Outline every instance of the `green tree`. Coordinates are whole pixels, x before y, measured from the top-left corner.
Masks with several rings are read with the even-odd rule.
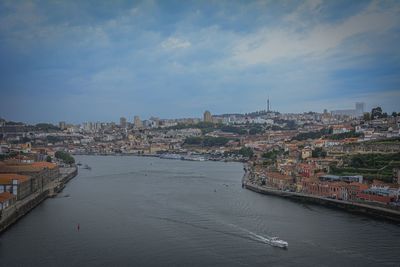
[[[73,164],[75,163],[75,159],[67,152],[63,151],[58,151],[55,153],[55,157],[62,160],[64,163],[69,164]]]
[[[371,114],[369,112],[365,112],[363,115],[363,120],[366,121],[370,121],[371,119]]]
[[[327,154],[326,151],[325,151],[321,148],[318,147],[316,148],[312,151],[312,157],[315,158],[325,158]]]
[[[378,106],[378,107],[372,109],[371,114],[371,118],[374,119],[381,118],[382,116],[382,108]]]
[[[46,158],[47,163],[48,162],[52,162],[52,160],[51,156],[48,155]]]
[[[251,158],[254,154],[253,150],[251,148],[247,147],[243,147],[239,150],[239,154],[240,154],[244,157],[246,157]]]

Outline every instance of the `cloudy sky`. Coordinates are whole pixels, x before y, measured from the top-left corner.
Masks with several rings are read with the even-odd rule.
[[[400,1],[350,1],[346,0],[314,1],[151,1],[1,1],[0,2],[0,117],[26,122],[59,121],[77,122],[88,121],[117,121],[121,115],[131,120],[135,114],[145,118],[153,115],[163,118],[186,117],[199,117],[206,108],[214,114],[255,111],[265,109],[266,98],[270,97],[273,109],[283,112],[319,111],[353,107],[356,100],[365,102],[368,108],[379,104],[387,111],[400,110]]]

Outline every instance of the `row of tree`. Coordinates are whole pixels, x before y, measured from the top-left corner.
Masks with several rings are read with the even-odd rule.
[[[383,112],[382,108],[378,106],[379,107],[372,108],[371,112],[368,112],[364,113],[363,119],[366,121],[373,120],[373,119],[386,118],[390,116],[385,112]],[[392,112],[391,116],[394,117],[400,116],[400,112]]]
[[[55,156],[56,158],[61,160],[66,164],[73,164],[75,163],[75,159],[72,156],[72,155],[67,152],[63,151],[57,151],[55,154]]]
[[[223,137],[214,137],[206,136],[204,137],[190,137],[186,138],[184,143],[187,145],[197,145],[206,147],[223,146],[227,144],[230,140],[230,139]]]

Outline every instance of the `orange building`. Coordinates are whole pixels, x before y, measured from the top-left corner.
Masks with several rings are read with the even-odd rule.
[[[4,193],[0,193],[0,210],[3,210],[12,205],[16,201],[16,197],[12,194],[8,192],[2,192]]]
[[[11,193],[16,196],[18,200],[22,199],[26,197],[32,193],[31,179],[29,176],[25,175],[21,175],[13,173],[2,173],[4,174],[0,174],[0,193],[7,192]]]

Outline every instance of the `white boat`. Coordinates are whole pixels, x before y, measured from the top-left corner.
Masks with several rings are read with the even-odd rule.
[[[270,239],[266,239],[266,243],[270,244],[270,245],[282,248],[287,248],[288,246],[288,242],[282,240],[277,237],[271,237]]]

